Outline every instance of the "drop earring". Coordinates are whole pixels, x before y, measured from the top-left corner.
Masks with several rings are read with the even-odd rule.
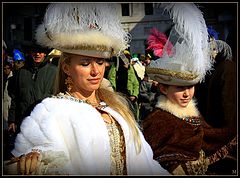
[[[72,78],[69,76],[65,79],[65,83],[67,87],[67,91],[70,92],[72,90],[73,84]]]

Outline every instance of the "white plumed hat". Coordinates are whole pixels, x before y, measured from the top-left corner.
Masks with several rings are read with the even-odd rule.
[[[53,3],[49,5],[46,11],[43,22],[36,30],[36,39],[39,44],[50,48],[54,48],[64,52],[82,55],[105,58],[109,58],[113,55],[118,55],[120,52],[129,47],[128,43],[130,42],[130,35],[126,32],[124,30],[118,18],[117,11],[114,3],[77,3]]]
[[[164,12],[168,12],[169,15],[173,23],[168,36],[160,32],[156,29],[152,29],[152,34],[148,37],[149,49],[153,50],[155,55],[160,57],[156,60],[152,60],[150,64],[146,69],[146,72],[150,77],[159,82],[165,84],[182,86],[193,85],[199,82],[203,81],[206,74],[212,67],[213,60],[211,60],[208,38],[208,33],[206,24],[202,14],[199,8],[195,4],[191,3],[162,3],[159,7],[164,9]]]

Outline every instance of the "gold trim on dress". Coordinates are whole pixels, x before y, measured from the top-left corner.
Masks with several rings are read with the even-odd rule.
[[[118,122],[113,119],[109,113],[109,117],[111,117],[112,118],[112,122],[111,123],[105,122],[107,127],[108,133],[110,138],[111,152],[111,169],[110,174],[113,175],[127,175],[126,160],[126,153],[124,137],[123,132]]]

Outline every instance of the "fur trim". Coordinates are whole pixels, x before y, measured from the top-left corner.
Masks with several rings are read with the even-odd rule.
[[[88,48],[97,48],[97,46],[101,46],[103,51],[106,50],[106,51],[110,51],[112,47],[116,51],[118,51],[127,47],[125,44],[120,43],[118,42],[122,39],[114,39],[106,35],[105,35],[98,31],[81,32],[77,34],[67,34],[63,33],[55,34],[51,34],[51,35],[50,39],[45,33],[43,25],[39,26],[36,32],[36,40],[37,38],[39,44],[50,48],[54,48],[59,49],[63,51],[66,49],[84,49],[88,50]]]
[[[14,156],[20,156],[21,154],[25,154],[34,149],[42,150],[45,155],[43,155],[49,162],[48,172],[67,171],[69,175],[109,175],[110,171],[111,163],[110,153],[111,149],[107,127],[99,112],[90,105],[68,99],[46,98],[41,103],[36,106],[29,117],[25,118],[21,126],[21,131],[18,135],[15,142],[15,147],[12,152]],[[120,124],[123,131],[126,145],[126,163],[129,176],[130,175],[169,175],[169,173],[164,169],[153,159],[153,155],[151,147],[146,141],[141,131],[140,133],[141,151],[139,154],[136,153],[129,127],[121,115],[109,107],[107,107],[102,109],[110,114]],[[57,153],[56,151],[61,151]]]
[[[182,118],[184,117],[199,116],[200,114],[196,106],[196,101],[193,99],[191,100],[187,106],[187,107],[184,108],[177,105],[171,102],[166,96],[162,95],[160,96],[159,97],[156,106],[157,107],[162,109],[172,114],[177,117]]]
[[[89,3],[54,3],[49,5],[46,11],[43,24],[38,27],[36,31],[36,39],[39,44],[52,48],[58,49],[62,51],[67,50],[67,51],[75,54],[79,54],[79,50],[82,50],[83,55],[86,53],[83,51],[96,51],[113,53],[115,55],[119,54],[120,52],[129,47],[128,43],[130,42],[131,38],[130,34],[124,31],[115,9],[114,4],[100,3],[101,4]]]

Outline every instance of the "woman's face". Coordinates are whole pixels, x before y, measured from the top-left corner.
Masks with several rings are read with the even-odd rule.
[[[160,85],[160,89],[162,93],[164,93],[171,102],[180,106],[181,107],[186,107],[188,104],[192,99],[194,95],[195,89],[196,88],[192,85],[193,86],[183,86],[167,85],[169,86],[164,85]]]
[[[98,89],[102,80],[104,76],[105,68],[105,59],[78,55],[71,54],[70,57],[69,63],[63,63],[63,68],[64,72],[72,78],[73,83],[73,87],[72,91],[84,93],[85,92],[91,92]]]

